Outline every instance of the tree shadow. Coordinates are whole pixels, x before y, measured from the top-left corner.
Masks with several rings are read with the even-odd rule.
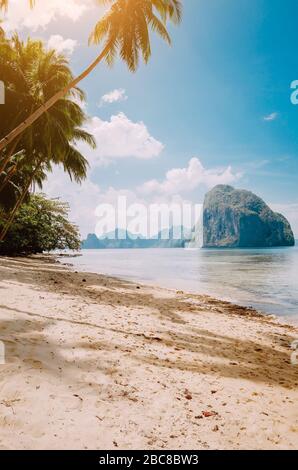
[[[195,304],[184,297],[166,297],[153,295],[150,289],[131,282],[92,274],[74,273],[60,265],[45,266],[43,261],[37,260],[32,264],[32,260],[5,260],[7,270],[1,273],[2,280],[27,283],[37,291],[60,293],[62,288],[63,293],[77,299],[84,299],[96,304],[137,309],[149,308],[151,314],[169,323],[160,331],[156,331],[156,326],[153,321],[151,332],[142,332],[110,327],[106,322],[102,325],[87,321],[67,317],[67,312],[58,316],[48,316],[29,311],[12,308],[1,301],[0,309],[30,316],[30,320],[18,319],[4,320],[0,322],[1,340],[8,344],[8,354],[21,354],[21,358],[33,360],[32,367],[46,367],[49,372],[60,377],[63,369],[63,379],[73,381],[73,372],[79,367],[89,372],[101,372],[107,376],[111,375],[110,351],[130,355],[138,364],[220,377],[245,379],[253,382],[279,386],[289,389],[298,387],[298,368],[291,365],[289,345],[293,339],[289,332],[273,333],[268,346],[268,333],[264,333],[264,341],[241,339],[195,327],[187,320],[187,314],[206,310],[207,306],[212,307],[217,313],[224,312],[225,306],[229,306],[229,315],[236,314],[231,305],[215,300],[211,303],[202,296],[194,296],[198,300]],[[74,339],[71,345],[60,342],[54,342],[47,334],[47,341],[42,341],[43,329],[58,322],[65,322],[80,330],[74,330]],[[110,341],[96,339],[95,331],[112,333]],[[82,326],[89,329],[89,339],[82,341],[79,333]],[[80,351],[73,360],[65,360],[65,354],[71,349]],[[241,315],[260,316],[251,310],[239,307]],[[126,336],[131,339],[129,347],[125,341]],[[18,275],[18,269],[22,269],[22,276]],[[117,302],[114,306],[116,292]]]

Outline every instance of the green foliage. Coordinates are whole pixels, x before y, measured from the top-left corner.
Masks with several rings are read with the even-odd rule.
[[[20,136],[0,154],[0,206],[6,210],[13,207],[24,187],[31,178],[36,167],[39,171],[34,173],[33,182],[41,188],[44,180],[54,165],[61,165],[73,180],[80,183],[86,176],[88,163],[75,144],[81,140],[92,147],[96,146],[93,137],[83,129],[87,117],[79,103],[84,101],[84,94],[80,89],[74,88],[61,99],[54,104],[50,110]],[[5,104],[0,106],[0,139],[4,136],[55,93],[65,87],[73,78],[67,59],[53,50],[48,50],[41,41],[28,39],[24,42],[16,34],[10,38],[0,37],[0,61],[1,79],[5,84]]]
[[[175,23],[179,23],[182,16],[182,5],[180,0],[98,0],[98,4],[110,4],[110,9],[97,23],[89,38],[89,44],[96,44],[103,43],[105,52],[104,57],[108,65],[112,65],[118,53],[131,72],[135,72],[138,67],[140,55],[146,64],[151,56],[151,49],[150,32],[154,32],[166,42],[171,45],[171,39],[166,27],[166,23],[168,19]]]
[[[4,242],[0,242],[0,255],[34,254],[57,249],[65,249],[78,250],[80,247],[80,236],[77,227],[68,220],[68,216],[69,208],[67,204],[59,200],[48,199],[44,196],[40,194],[38,195],[31,195],[29,201],[22,205],[10,229]],[[0,230],[4,222],[0,221]]]

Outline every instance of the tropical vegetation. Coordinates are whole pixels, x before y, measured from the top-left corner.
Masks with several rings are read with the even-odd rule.
[[[103,43],[102,51],[88,67],[77,77],[73,79],[65,86],[49,98],[30,115],[0,140],[0,151],[8,145],[66,94],[75,87],[94,70],[99,63],[105,60],[111,66],[118,54],[132,72],[136,71],[139,62],[139,58],[141,54],[146,64],[151,56],[150,30],[156,33],[170,45],[171,39],[166,28],[166,23],[168,19],[175,23],[180,23],[182,12],[181,0],[96,0],[100,4],[111,4],[110,9],[97,23],[89,38],[89,43],[97,45]],[[0,0],[0,6],[7,8],[9,0]],[[30,1],[31,7],[36,2]]]
[[[77,227],[68,221],[68,205],[60,200],[53,200],[45,198],[43,195],[31,195],[30,200],[21,206],[12,225],[9,229],[7,236],[4,242],[0,244],[0,255],[20,255],[35,254],[58,249],[61,250],[67,249],[78,250],[80,246],[80,235]]]
[[[85,98],[83,92],[77,88],[73,88],[61,99],[54,104],[37,122],[32,125],[8,146],[4,150],[0,157],[0,211],[2,219],[7,219],[8,226],[21,204],[26,198],[32,184],[42,187],[43,182],[55,164],[60,164],[73,180],[80,182],[86,177],[88,162],[78,149],[77,143],[82,140],[94,148],[95,144],[93,137],[83,129],[87,117],[80,104]],[[0,135],[6,134],[20,120],[24,119],[35,108],[41,104],[72,79],[72,73],[65,58],[53,50],[47,50],[41,41],[31,40],[23,41],[15,34],[12,38],[0,40],[0,64],[1,76],[6,86],[5,105],[0,105]],[[5,229],[3,229],[0,239],[4,239]]]
[[[92,72],[100,62],[104,61],[111,66],[118,54],[132,72],[136,71],[141,56],[146,64],[151,56],[151,47],[150,32],[155,32],[170,45],[171,39],[166,27],[168,19],[177,24],[181,19],[182,9],[180,0],[98,0],[99,4],[111,6],[107,12],[96,24],[89,38],[89,44],[103,44],[101,52],[95,59],[78,77],[74,78],[65,57],[53,50],[47,50],[42,42],[30,39],[23,41],[16,34],[8,39],[0,24],[0,60],[1,80],[5,82],[6,90],[5,105],[0,107],[0,219],[2,227],[0,234],[0,244],[8,233],[13,220],[24,203],[30,203],[30,189],[35,186],[42,188],[43,182],[55,164],[61,164],[69,176],[79,183],[85,178],[88,164],[76,145],[81,140],[94,147],[94,138],[83,129],[87,118],[79,102],[84,100],[84,94],[78,87],[79,83]],[[8,9],[9,0],[0,0],[0,9]],[[34,6],[35,0],[29,0],[30,7]]]

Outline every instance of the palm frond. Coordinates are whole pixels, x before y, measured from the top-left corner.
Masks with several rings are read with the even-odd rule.
[[[151,56],[150,31],[157,34],[160,38],[171,45],[171,39],[166,27],[167,20],[177,23],[181,22],[182,12],[182,4],[180,0],[98,0],[99,5],[110,5],[110,9],[96,24],[89,38],[89,44],[96,44],[103,43],[106,51],[105,58],[108,65],[112,65],[118,53],[121,58],[127,65],[130,71],[135,72],[138,66],[140,52],[146,64]]]

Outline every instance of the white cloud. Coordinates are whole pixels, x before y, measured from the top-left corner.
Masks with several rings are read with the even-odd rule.
[[[30,10],[28,0],[10,0],[8,12],[5,16],[4,26],[7,31],[20,30],[25,28],[29,29],[33,32],[40,28],[44,28],[50,24],[53,21],[61,17],[76,21],[81,17],[83,13],[93,6],[93,0],[37,0],[34,9]]]
[[[192,158],[189,162],[188,167],[184,168],[174,168],[167,172],[165,179],[161,182],[155,179],[146,182],[138,188],[140,192],[145,195],[154,194],[173,195],[178,193],[191,191],[201,185],[210,188],[218,184],[230,184],[238,180],[243,175],[240,173],[234,173],[232,170],[231,165],[224,169],[205,169],[198,158]]]
[[[48,180],[44,183],[43,192],[49,196],[55,198],[59,197],[62,200],[69,203],[70,209],[70,220],[79,226],[81,233],[84,237],[89,233],[94,232],[96,223],[94,210],[101,199],[101,192],[100,187],[92,182],[89,178],[80,185],[70,181],[69,176],[61,168],[56,167],[52,173],[48,175]]]
[[[90,119],[87,129],[96,139],[98,147],[95,151],[84,144],[79,144],[79,149],[89,161],[91,168],[119,158],[132,157],[142,159],[149,159],[158,156],[163,149],[163,145],[151,136],[147,128],[143,122],[133,122],[121,113],[111,117],[110,121],[103,121],[98,116]],[[80,185],[71,182],[61,168],[55,168],[53,173],[48,175],[48,180],[44,185],[43,191],[50,197],[59,197],[70,204],[71,212],[71,219],[79,226],[83,237],[94,232],[97,221],[95,210],[98,205],[106,203],[115,204],[119,196],[126,196],[129,204],[139,202],[145,202],[132,190],[111,188],[103,192],[99,186],[91,181],[90,176]]]
[[[172,187],[163,186],[161,191],[157,188],[150,187],[150,191],[144,191],[144,187],[148,190],[147,183],[136,189],[118,188],[111,187],[104,191],[96,184],[92,182],[89,177],[81,186],[74,183],[70,182],[68,175],[63,172],[62,169],[56,168],[53,174],[50,174],[43,190],[48,196],[53,197],[59,196],[63,200],[69,202],[71,210],[71,218],[80,228],[82,236],[85,237],[89,233],[94,233],[98,219],[94,212],[99,204],[112,204],[116,209],[119,196],[125,196],[127,207],[133,204],[140,204],[148,209],[150,204],[167,204],[181,207],[185,203],[190,204],[191,200],[184,197],[183,193],[186,187],[191,187],[193,190],[199,182],[198,173],[198,168],[201,168],[201,173],[208,176],[208,185],[212,186],[218,183],[228,183],[234,181],[237,177],[229,168],[225,170],[207,170],[203,168],[197,159],[191,159],[187,169],[172,170],[168,172],[165,181],[171,181]],[[191,228],[198,219],[191,219],[191,224],[185,219],[182,223],[187,227]],[[161,227],[150,221],[150,230],[153,229],[154,235]],[[120,218],[115,225],[123,228]],[[197,169],[196,178],[193,177],[195,167]],[[138,231],[146,235],[140,228]],[[117,218],[119,214],[117,211]]]
[[[263,117],[263,120],[268,122],[276,120],[278,116],[278,113],[276,112],[274,112],[268,115]]]
[[[180,213],[180,209],[185,203],[190,204],[191,202],[184,199],[179,196],[169,197],[155,195],[147,199],[144,198],[132,189],[118,189],[111,187],[104,191],[96,184],[92,182],[89,178],[80,185],[71,182],[67,174],[60,168],[56,167],[51,175],[49,173],[48,181],[44,184],[43,191],[49,197],[55,198],[59,197],[62,200],[68,202],[70,207],[70,220],[78,225],[80,229],[81,235],[84,239],[90,233],[95,233],[99,228],[98,223],[101,219],[98,212],[96,216],[96,209],[101,205],[101,209],[106,210],[104,205],[109,204],[114,208],[116,217],[112,215],[111,217],[105,216],[105,220],[109,220],[110,227],[106,231],[112,231],[118,227],[123,229],[127,228],[133,233],[141,233],[145,236],[156,235],[160,230],[168,228],[169,225],[167,203],[176,218]],[[199,214],[198,210],[201,210],[201,205],[193,206],[193,213],[183,219],[183,225],[188,228],[191,229],[199,218]],[[150,218],[150,204],[160,205],[159,209],[163,215],[161,219],[154,217]],[[127,211],[123,210],[119,204],[119,197],[125,197],[125,202]],[[141,216],[137,216],[140,210],[141,206]],[[134,222],[136,217],[138,217],[138,222]],[[104,232],[101,229],[100,235]]]
[[[78,96],[74,96],[71,98],[73,102],[80,106],[84,111],[87,115],[88,113],[88,109],[87,111],[88,105],[89,104],[85,101],[82,101]]]
[[[75,48],[77,44],[77,41],[72,39],[64,39],[62,35],[56,34],[58,35],[52,35],[49,39],[47,45],[49,49],[54,49],[59,53],[65,53],[69,55],[73,53]]]
[[[171,194],[154,192],[146,195],[141,191],[137,189],[119,189],[111,187],[104,191],[95,183],[91,181],[90,177],[80,185],[71,182],[67,174],[60,168],[55,168],[53,173],[48,176],[48,180],[45,184],[43,190],[49,197],[59,197],[70,204],[70,219],[80,227],[81,235],[85,238],[89,232],[94,234],[98,218],[95,214],[96,207],[100,204],[113,204],[116,208],[119,196],[125,196],[127,201],[127,206],[134,204],[144,204],[147,208],[149,204],[178,204],[182,205],[191,202],[180,194]],[[298,236],[298,202],[291,204],[269,204],[273,210],[281,213],[288,219],[297,238]],[[221,173],[217,173],[218,177],[222,175],[232,175],[232,172],[221,171]],[[210,179],[210,186],[217,184],[218,180]],[[204,170],[212,173],[217,170]],[[233,181],[220,181],[218,182],[231,182]],[[122,227],[121,223],[117,225]]]
[[[95,138],[97,142],[97,150],[92,150],[83,144],[80,148],[89,160],[92,166],[96,166],[104,164],[108,161],[116,159],[132,157],[140,159],[150,159],[158,156],[164,148],[163,144],[151,136],[146,126],[143,122],[133,122],[122,112],[117,115],[113,115],[109,121],[105,121],[96,116],[91,118],[86,128]]]
[[[98,184],[93,183],[89,177],[80,185],[70,181],[68,174],[63,171],[61,167],[55,167],[53,173],[48,175],[48,179],[43,186],[43,192],[48,196],[54,198],[58,197],[62,200],[69,203],[70,209],[70,220],[79,226],[82,237],[85,238],[90,233],[94,233],[98,219],[95,213],[96,208],[100,204],[111,204],[116,207],[119,196],[125,196],[127,201],[127,205],[143,202],[145,201],[139,199],[134,191],[126,189],[116,189],[112,187],[103,192]]]
[[[127,206],[134,204],[144,204],[147,208],[150,203],[160,204],[171,203],[183,205],[190,202],[178,194],[174,196],[153,194],[145,197],[136,190],[130,189],[118,189],[111,187],[104,191],[89,178],[80,185],[71,182],[67,174],[60,168],[55,168],[53,173],[48,176],[48,180],[45,184],[43,190],[49,197],[59,197],[70,204],[70,219],[80,227],[82,237],[86,237],[88,233],[94,233],[98,219],[95,213],[96,207],[100,204],[113,204],[116,208],[119,196],[125,196],[127,201]],[[281,213],[288,219],[297,238],[298,236],[298,202],[291,204],[269,204],[273,210]],[[117,224],[121,227],[123,225]]]
[[[125,89],[116,89],[102,96],[99,105],[100,107],[105,104],[112,104],[112,103],[125,101],[128,99]]]

